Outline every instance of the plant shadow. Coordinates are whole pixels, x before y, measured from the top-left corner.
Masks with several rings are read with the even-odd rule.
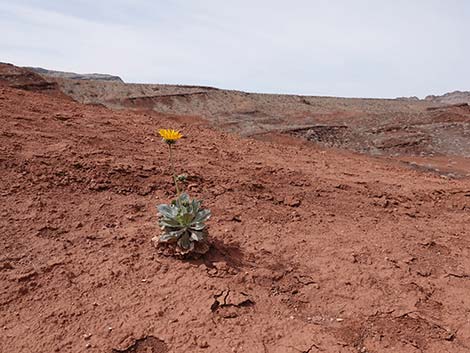
[[[218,239],[211,239],[209,250],[205,254],[201,255],[197,258],[191,259],[187,259],[187,261],[195,265],[199,265],[204,264],[209,268],[213,268],[215,263],[225,262],[228,267],[238,270],[243,267],[244,263],[244,255],[240,248],[238,244],[230,243],[232,244],[227,244],[222,241]]]

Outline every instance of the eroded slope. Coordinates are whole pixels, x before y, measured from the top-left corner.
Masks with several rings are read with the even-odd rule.
[[[120,82],[84,81],[57,79],[58,85],[64,93],[82,103],[99,104],[115,109],[125,109],[139,111],[153,111],[170,114],[199,116],[207,120],[216,128],[266,140],[276,140],[279,134],[301,137],[323,146],[340,148],[376,156],[392,157],[419,168],[450,177],[461,177],[470,173],[470,109],[467,103],[448,105],[446,100],[430,99],[425,100],[409,99],[378,99],[315,97],[292,95],[260,94],[223,90],[209,87],[139,84],[128,84]]]
[[[0,88],[1,241],[0,272],[0,346],[10,352],[110,352],[124,350],[131,345],[160,352],[403,352],[468,352],[470,348],[469,321],[470,259],[470,184],[468,180],[451,180],[402,168],[388,161],[331,150],[325,150],[298,139],[289,144],[250,140],[213,130],[189,117],[123,111],[119,112],[10,88]],[[177,170],[188,175],[187,188],[192,195],[203,198],[214,214],[209,226],[214,247],[205,258],[193,262],[157,256],[149,240],[157,233],[155,205],[173,197],[165,147],[154,135],[155,128],[175,127],[188,136],[177,145]]]

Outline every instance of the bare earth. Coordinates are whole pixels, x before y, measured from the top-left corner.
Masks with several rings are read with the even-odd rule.
[[[325,147],[336,147],[370,155],[392,157],[411,167],[426,170],[450,177],[470,176],[470,117],[470,92],[455,92],[438,97],[430,96],[426,100],[400,99],[377,99],[318,97],[291,95],[258,94],[224,90],[207,87],[145,84],[127,84],[122,82],[88,81],[74,80],[45,76],[45,78],[55,80],[61,91],[79,102],[103,105],[112,109],[130,109],[136,111],[152,111],[160,113],[203,117],[216,128],[265,140],[277,139],[279,134],[306,138]]]
[[[0,255],[0,346],[4,352],[138,352],[254,352],[283,353],[306,352],[431,353],[470,352],[470,183],[465,141],[456,147],[460,154],[443,153],[451,143],[439,136],[439,129],[429,129],[443,145],[427,143],[420,146],[437,146],[432,155],[413,150],[395,157],[390,151],[374,156],[352,152],[333,143],[314,143],[298,136],[299,131],[267,131],[253,139],[214,129],[214,114],[168,115],[150,110],[116,110],[74,102],[51,83],[13,88],[24,76],[0,80],[0,178],[1,182]],[[158,233],[155,205],[174,198],[165,146],[153,133],[157,127],[179,128],[186,137],[177,146],[177,169],[188,176],[186,188],[192,196],[202,198],[214,214],[209,223],[212,248],[202,259],[187,261],[157,255],[149,240]],[[430,172],[420,166],[438,158],[452,169],[445,173]],[[458,119],[466,119],[465,106],[444,108],[457,111]],[[433,116],[425,102],[410,107]],[[404,159],[417,164],[412,168],[403,164]],[[401,115],[391,112],[391,120]],[[329,102],[335,108],[340,101]]]

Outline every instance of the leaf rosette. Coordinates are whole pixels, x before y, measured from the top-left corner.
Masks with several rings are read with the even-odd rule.
[[[158,239],[158,243],[174,244],[180,254],[188,254],[194,250],[198,243],[202,243],[206,241],[208,234],[205,222],[210,218],[211,214],[210,210],[202,208],[202,202],[195,199],[191,200],[188,194],[183,193],[169,204],[162,204],[157,206],[159,217],[159,224],[163,232]]]

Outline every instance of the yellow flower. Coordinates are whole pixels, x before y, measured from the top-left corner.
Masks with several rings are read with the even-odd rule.
[[[165,142],[169,144],[173,144],[179,139],[183,137],[183,135],[178,131],[171,129],[160,129],[158,132],[161,137],[163,138],[164,142]]]

